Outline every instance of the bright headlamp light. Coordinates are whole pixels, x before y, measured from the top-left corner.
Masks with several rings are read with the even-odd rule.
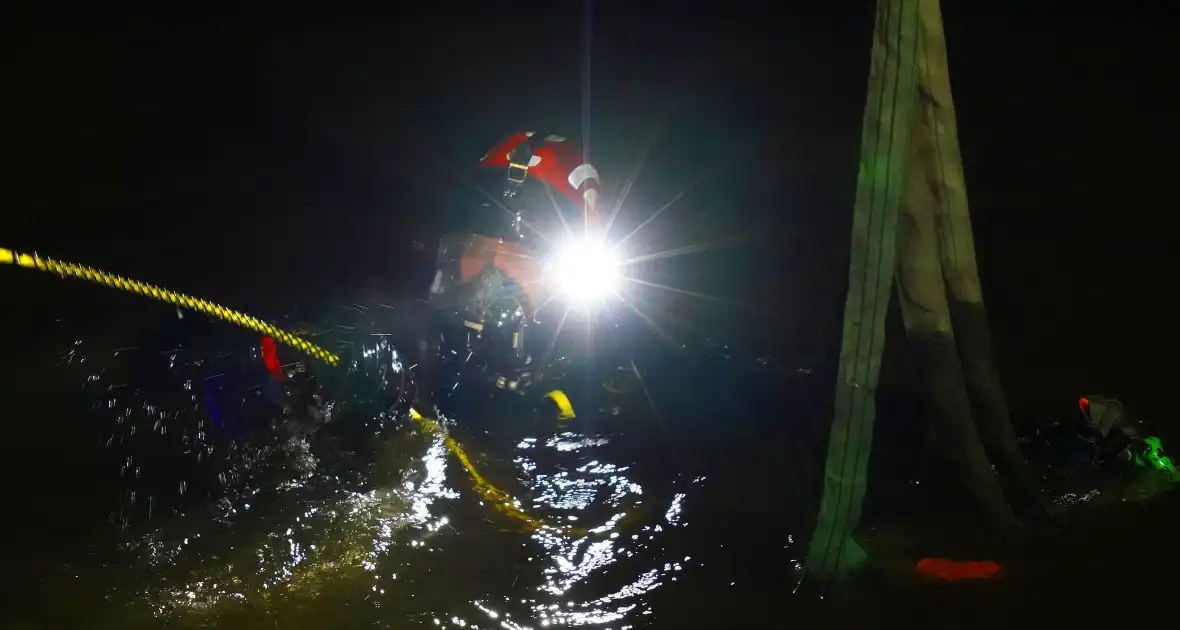
[[[561,245],[551,260],[549,272],[551,287],[569,301],[580,304],[586,304],[606,298],[617,291],[621,278],[621,260],[617,253],[601,241],[589,239],[575,239]]]

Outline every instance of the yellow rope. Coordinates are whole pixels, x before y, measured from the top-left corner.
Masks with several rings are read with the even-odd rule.
[[[548,528],[545,523],[529,515],[517,506],[518,502],[505,492],[499,489],[485,479],[477,470],[462,447],[435,421],[422,415],[412,408],[409,415],[428,433],[441,433],[446,447],[460,462],[473,480],[475,491],[492,505],[494,509],[522,523],[530,529],[534,530]],[[558,530],[561,528],[549,527],[551,529]],[[570,528],[564,528],[567,532]]]
[[[214,303],[79,265],[0,248],[0,264],[10,264],[67,277],[79,278],[200,312],[272,337],[300,351],[323,360],[335,367],[339,362],[338,356],[303,339],[255,318]],[[531,529],[541,529],[547,527],[543,522],[526,514],[509,495],[488,482],[480,475],[460,445],[435,422],[411,409],[411,417],[429,432],[443,432],[445,445],[459,460],[473,479],[476,492],[493,504],[496,510],[522,522]],[[555,391],[546,395],[557,403],[562,412],[562,418],[572,418],[574,414],[564,393]]]
[[[335,367],[339,361],[339,356],[305,340],[258,319],[211,302],[76,264],[0,248],[0,264],[12,264],[29,269],[33,269],[66,277],[73,277],[136,294],[197,311],[272,337],[300,351],[320,359]]]

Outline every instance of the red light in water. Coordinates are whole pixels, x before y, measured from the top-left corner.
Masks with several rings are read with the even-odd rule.
[[[1090,405],[1090,401],[1085,397],[1081,397],[1078,402],[1079,408],[1084,413]]]

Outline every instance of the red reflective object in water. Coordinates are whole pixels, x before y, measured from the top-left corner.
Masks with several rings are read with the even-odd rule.
[[[957,561],[940,558],[923,558],[917,564],[917,569],[919,573],[947,581],[956,581],[974,579],[989,579],[998,573],[1003,568],[1000,564],[990,561]]]
[[[277,381],[282,381],[286,378],[277,356],[277,349],[275,340],[269,336],[264,336],[262,342],[262,352],[265,365],[268,371]]]

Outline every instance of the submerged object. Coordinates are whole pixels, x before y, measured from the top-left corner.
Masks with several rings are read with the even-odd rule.
[[[918,561],[916,568],[919,573],[946,581],[978,580],[993,578],[1002,568],[1001,564],[991,561],[958,561],[942,558],[924,558]]]

